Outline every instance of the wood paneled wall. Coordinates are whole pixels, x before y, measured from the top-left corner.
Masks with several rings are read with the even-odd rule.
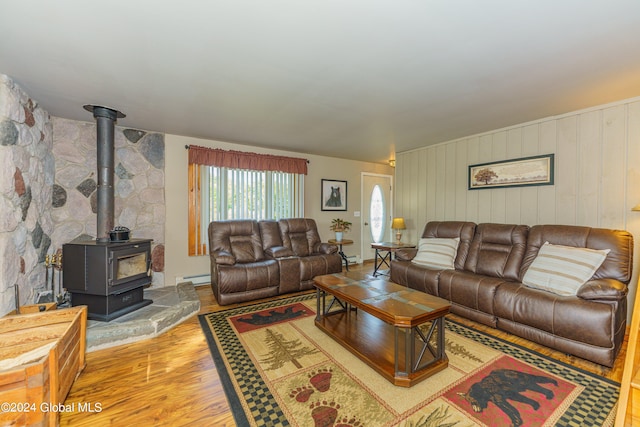
[[[629,230],[635,237],[635,260],[640,259],[640,212],[632,212],[631,208],[640,203],[640,97],[514,126],[414,150],[396,154],[396,169],[395,216],[404,216],[408,228],[404,233],[406,241],[417,241],[426,222],[433,220],[466,220],[479,223],[490,222],[534,225],[539,224],[557,224],[580,225]],[[468,165],[543,154],[555,153],[555,184],[551,186],[524,187],[476,190],[468,190]],[[633,283],[629,303],[633,302],[639,267],[635,261]]]

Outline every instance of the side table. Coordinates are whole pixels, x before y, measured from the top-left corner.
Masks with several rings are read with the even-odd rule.
[[[343,251],[343,245],[346,245],[353,244],[353,241],[348,239],[343,239],[339,241],[334,239],[330,239],[329,238],[328,243],[338,245],[339,249],[338,252],[339,254],[342,258],[345,264],[346,271],[348,272],[349,270],[349,265],[347,257]]]
[[[379,274],[385,274],[378,271],[384,264],[390,269],[390,262],[392,258],[392,254],[398,249],[405,248],[415,248],[415,244],[410,244],[399,242],[380,242],[378,243],[372,243],[371,246],[375,250],[374,269],[373,275],[375,278]],[[381,252],[386,252],[384,254]]]

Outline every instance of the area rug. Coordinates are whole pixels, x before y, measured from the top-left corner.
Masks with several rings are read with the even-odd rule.
[[[445,337],[449,367],[410,388],[394,386],[315,326],[315,295],[303,295],[199,316],[230,405],[238,426],[368,427],[387,426],[418,427],[443,426],[608,426],[613,424],[619,384],[447,319]]]

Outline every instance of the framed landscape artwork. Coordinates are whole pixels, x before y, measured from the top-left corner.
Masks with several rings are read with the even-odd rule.
[[[326,179],[321,179],[321,211],[347,211],[347,181],[332,180]]]
[[[554,154],[542,155],[509,160],[472,165],[469,166],[468,186],[468,190],[493,188],[531,186],[550,185],[554,185]]]

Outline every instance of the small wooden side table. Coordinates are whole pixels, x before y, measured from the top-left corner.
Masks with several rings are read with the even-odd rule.
[[[328,243],[338,245],[339,247],[338,253],[342,258],[345,264],[346,271],[348,272],[349,270],[349,265],[347,257],[343,251],[342,245],[346,245],[353,244],[353,241],[348,239],[343,239],[339,241],[334,239],[330,239],[329,238]]]
[[[379,274],[384,274],[379,272],[379,269],[385,264],[390,270],[390,262],[392,258],[392,254],[398,249],[405,248],[415,248],[415,244],[410,244],[399,242],[380,242],[378,243],[372,243],[371,246],[375,251],[375,258],[374,260],[375,264],[373,275],[375,278]],[[382,255],[381,251],[386,253]]]

